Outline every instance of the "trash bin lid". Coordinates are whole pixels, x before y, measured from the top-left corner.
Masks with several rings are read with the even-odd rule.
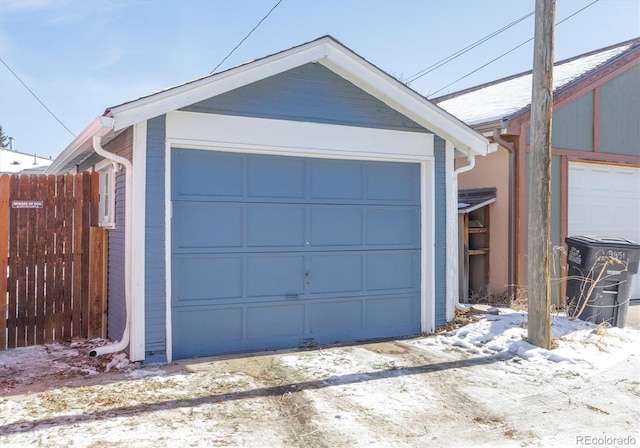
[[[572,236],[564,238],[566,243],[572,243],[570,242],[581,244],[585,246],[604,247],[623,247],[633,249],[640,249],[640,243],[635,242],[624,238],[608,236],[588,235],[584,236]]]

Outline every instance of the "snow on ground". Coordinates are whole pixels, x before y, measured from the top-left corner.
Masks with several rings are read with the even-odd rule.
[[[527,314],[502,308],[499,315],[486,315],[475,322],[438,335],[373,343],[187,360],[167,365],[142,365],[128,362],[123,353],[90,359],[85,353],[105,341],[79,341],[0,352],[0,447],[45,446],[94,447],[219,446],[290,447],[463,447],[474,446],[507,447],[640,446],[640,330],[600,327],[554,315],[551,330],[559,347],[549,351],[526,343]]]

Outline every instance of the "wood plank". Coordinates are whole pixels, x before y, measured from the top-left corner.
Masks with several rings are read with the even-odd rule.
[[[55,274],[55,297],[54,328],[54,340],[61,340],[62,330],[64,288],[64,219],[66,207],[64,197],[66,176],[61,175],[56,177],[56,206],[57,210],[56,221],[56,248],[54,264]]]
[[[89,285],[90,285],[89,296],[90,301],[89,306],[89,320],[88,338],[106,337],[106,319],[107,315],[106,298],[106,267],[107,231],[97,226],[91,226],[90,232]]]
[[[17,242],[18,256],[17,285],[17,299],[16,303],[17,309],[16,336],[16,346],[21,347],[26,346],[26,336],[25,329],[27,322],[27,268],[26,261],[28,254],[28,210],[22,209],[15,209],[18,223],[18,238]],[[19,200],[29,200],[30,188],[29,176],[18,176],[19,184],[17,194]]]
[[[57,291],[56,286],[56,232],[57,228],[56,205],[56,177],[52,175],[46,176],[46,184],[47,188],[45,204],[47,232],[46,242],[45,240],[46,250],[45,264],[46,272],[45,307],[44,326],[44,343],[50,343],[54,341],[54,318],[56,310],[56,295]]]
[[[90,213],[90,226],[99,226],[99,172],[91,172],[91,182],[90,205],[91,210]]]
[[[35,345],[35,334],[34,330],[35,324],[35,298],[33,294],[36,286],[34,273],[35,259],[35,245],[34,230],[35,209],[26,209],[22,212],[25,219],[23,227],[25,231],[25,247],[26,251],[23,253],[24,261],[25,288],[23,297],[25,337],[24,346]],[[33,200],[33,195],[35,178],[31,176],[23,176],[21,180],[24,182],[25,190],[25,196],[27,200]]]
[[[8,310],[7,319],[7,348],[16,348],[17,302],[17,293],[16,289],[18,264],[17,237],[17,227],[18,229],[17,217],[14,209],[9,209],[9,252],[8,297],[8,302],[7,306]],[[10,202],[17,198],[17,190],[19,187],[18,178],[15,174],[10,177]]]
[[[82,249],[83,251],[82,236],[83,208],[84,199],[83,196],[83,189],[82,174],[74,176],[73,209],[73,252],[72,259],[73,281],[73,289],[71,305],[72,307],[72,337],[81,337],[82,331],[82,313],[84,298],[82,294]]]
[[[89,278],[90,268],[89,264],[90,254],[90,240],[91,200],[91,174],[87,172],[82,173],[83,192],[82,225],[82,238],[81,270],[82,276],[81,280],[82,288],[82,322],[81,331],[84,338],[88,337],[89,329],[89,308],[90,304],[89,285]]]
[[[35,331],[35,344],[43,344],[45,340],[45,327],[44,323],[46,311],[45,287],[46,283],[46,258],[47,222],[46,218],[48,209],[46,176],[40,175],[36,177],[37,185],[37,200],[41,200],[44,208],[37,210],[36,218],[37,238],[36,245],[36,285],[35,298],[36,308]]]
[[[64,226],[63,231],[64,251],[63,255],[64,263],[63,304],[62,308],[63,322],[62,334],[59,342],[69,341],[72,337],[72,329],[71,325],[72,319],[73,291],[73,218],[74,202],[73,198],[74,180],[74,176],[68,173],[65,177],[64,201],[65,205]]]
[[[8,293],[7,289],[8,283],[7,274],[9,254],[9,191],[10,179],[9,175],[0,175],[0,350],[5,350],[7,347],[7,315]]]

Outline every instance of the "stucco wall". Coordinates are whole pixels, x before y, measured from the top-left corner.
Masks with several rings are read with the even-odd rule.
[[[509,197],[508,172],[509,155],[506,149],[499,147],[498,151],[485,157],[475,157],[475,168],[459,175],[458,180],[458,189],[487,188],[496,187],[496,202],[490,205],[490,277],[489,286],[491,294],[503,293],[508,287],[508,204]],[[466,163],[466,159],[457,159],[456,168]]]

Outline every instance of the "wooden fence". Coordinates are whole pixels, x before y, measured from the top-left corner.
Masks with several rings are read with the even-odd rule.
[[[46,343],[67,341],[73,338],[105,337],[106,329],[106,266],[107,248],[106,231],[98,227],[99,186],[97,173],[86,172],[76,175],[0,175],[0,350]]]

